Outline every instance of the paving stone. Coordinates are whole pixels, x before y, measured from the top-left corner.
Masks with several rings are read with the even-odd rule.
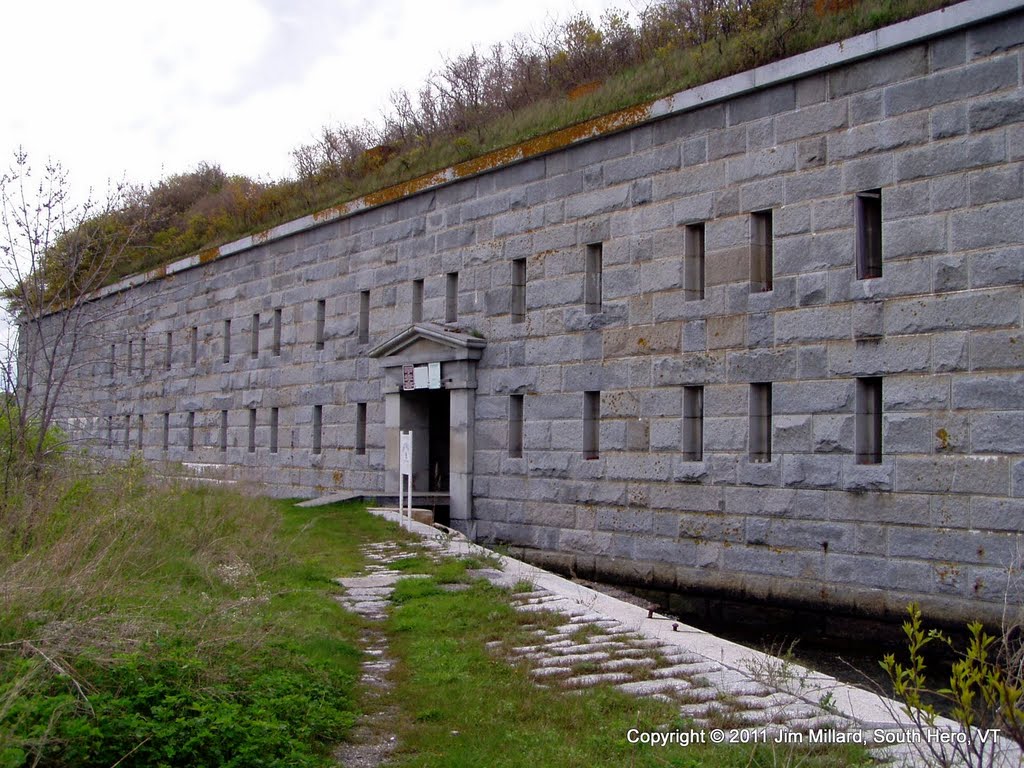
[[[595,642],[580,644],[573,644],[571,641],[566,640],[553,644],[547,644],[545,648],[554,649],[555,654],[563,651],[575,653],[589,653],[596,652],[609,653],[612,649],[609,643]]]
[[[356,601],[364,599],[372,599],[382,597],[389,597],[394,588],[390,587],[347,588],[344,597],[352,601]]]
[[[722,669],[720,665],[709,663],[703,663],[701,664],[679,664],[660,668],[652,672],[652,676],[663,677],[676,677],[691,678],[705,675],[707,673],[712,673],[717,672]]]
[[[681,692],[685,691],[690,687],[687,682],[676,680],[640,680],[618,684],[616,688],[632,695],[641,696],[648,696],[655,693],[674,692]]]
[[[560,655],[554,655],[544,658],[537,658],[536,660],[539,666],[570,666],[594,662],[603,661],[609,659],[609,654],[601,652],[593,653],[570,654]]]
[[[633,659],[627,658],[625,659],[612,659],[601,664],[601,668],[608,671],[630,669],[646,668],[653,667],[656,662],[651,659]]]
[[[526,600],[518,601],[520,605],[544,605],[547,607],[553,607],[552,604],[556,604],[564,601],[564,599],[553,595],[546,595],[528,599]]]
[[[552,677],[565,675],[569,675],[572,673],[572,669],[568,667],[539,667],[530,671],[530,673],[533,677],[542,678]]]
[[[625,647],[620,649],[616,650],[615,655],[618,657],[633,657],[646,656],[650,653],[646,649],[629,647]]]
[[[524,603],[516,606],[516,610],[523,612],[538,612],[552,610],[549,605],[542,603]]]
[[[680,706],[679,713],[681,717],[699,720],[704,719],[712,714],[719,712],[717,708],[706,703],[690,703]]]
[[[763,690],[760,685],[752,682],[740,672],[722,667],[714,671],[701,673],[701,677],[710,686],[737,695]],[[753,690],[748,691],[746,686],[759,686]]]
[[[560,631],[570,633],[578,631],[581,625],[593,626],[594,627],[604,629],[614,626],[617,622],[613,620],[596,621],[592,620],[577,621],[574,617],[569,624],[562,625],[556,629]]]
[[[694,664],[705,663],[706,659],[695,654],[689,653],[678,653],[664,652],[663,657],[668,664]]]
[[[611,672],[609,673],[597,673],[571,677],[567,678],[563,681],[563,685],[567,687],[590,687],[607,684],[613,684],[630,680],[630,674],[619,672]]]

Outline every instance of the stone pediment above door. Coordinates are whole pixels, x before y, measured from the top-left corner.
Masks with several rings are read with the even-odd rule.
[[[370,350],[367,356],[379,359],[382,366],[388,368],[395,366],[410,364],[466,360],[473,361],[479,360],[487,343],[485,339],[449,329],[433,323],[419,323],[413,325]]]

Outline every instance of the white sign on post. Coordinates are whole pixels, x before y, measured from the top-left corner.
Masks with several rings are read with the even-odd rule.
[[[411,529],[412,511],[412,480],[413,432],[408,432],[400,432],[400,483],[399,506],[400,516],[405,517],[407,511],[409,523]],[[406,493],[405,488],[408,488],[407,494],[408,506],[405,505]]]
[[[412,472],[412,432],[400,432],[400,473],[404,476],[411,476]]]

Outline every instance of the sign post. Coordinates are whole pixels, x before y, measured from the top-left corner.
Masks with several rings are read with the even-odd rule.
[[[400,483],[399,506],[400,516],[405,517],[407,509],[409,524],[407,528],[411,528],[412,514],[412,484],[413,480],[412,473],[413,435],[412,431],[400,432]],[[405,506],[405,498],[406,478],[408,478],[407,493],[408,506]]]

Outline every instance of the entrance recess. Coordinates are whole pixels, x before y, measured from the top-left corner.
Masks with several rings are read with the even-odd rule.
[[[385,492],[397,493],[399,489],[399,431],[413,431],[413,493],[448,493],[451,526],[473,537],[472,494],[473,448],[476,378],[476,366],[486,344],[486,340],[430,323],[415,324],[371,350],[368,356],[379,359],[384,377],[385,416]],[[433,376],[426,376],[430,364],[435,364]]]
[[[426,389],[400,392],[400,430],[413,432],[413,490],[441,493],[450,491],[450,391],[441,389],[437,390]]]

